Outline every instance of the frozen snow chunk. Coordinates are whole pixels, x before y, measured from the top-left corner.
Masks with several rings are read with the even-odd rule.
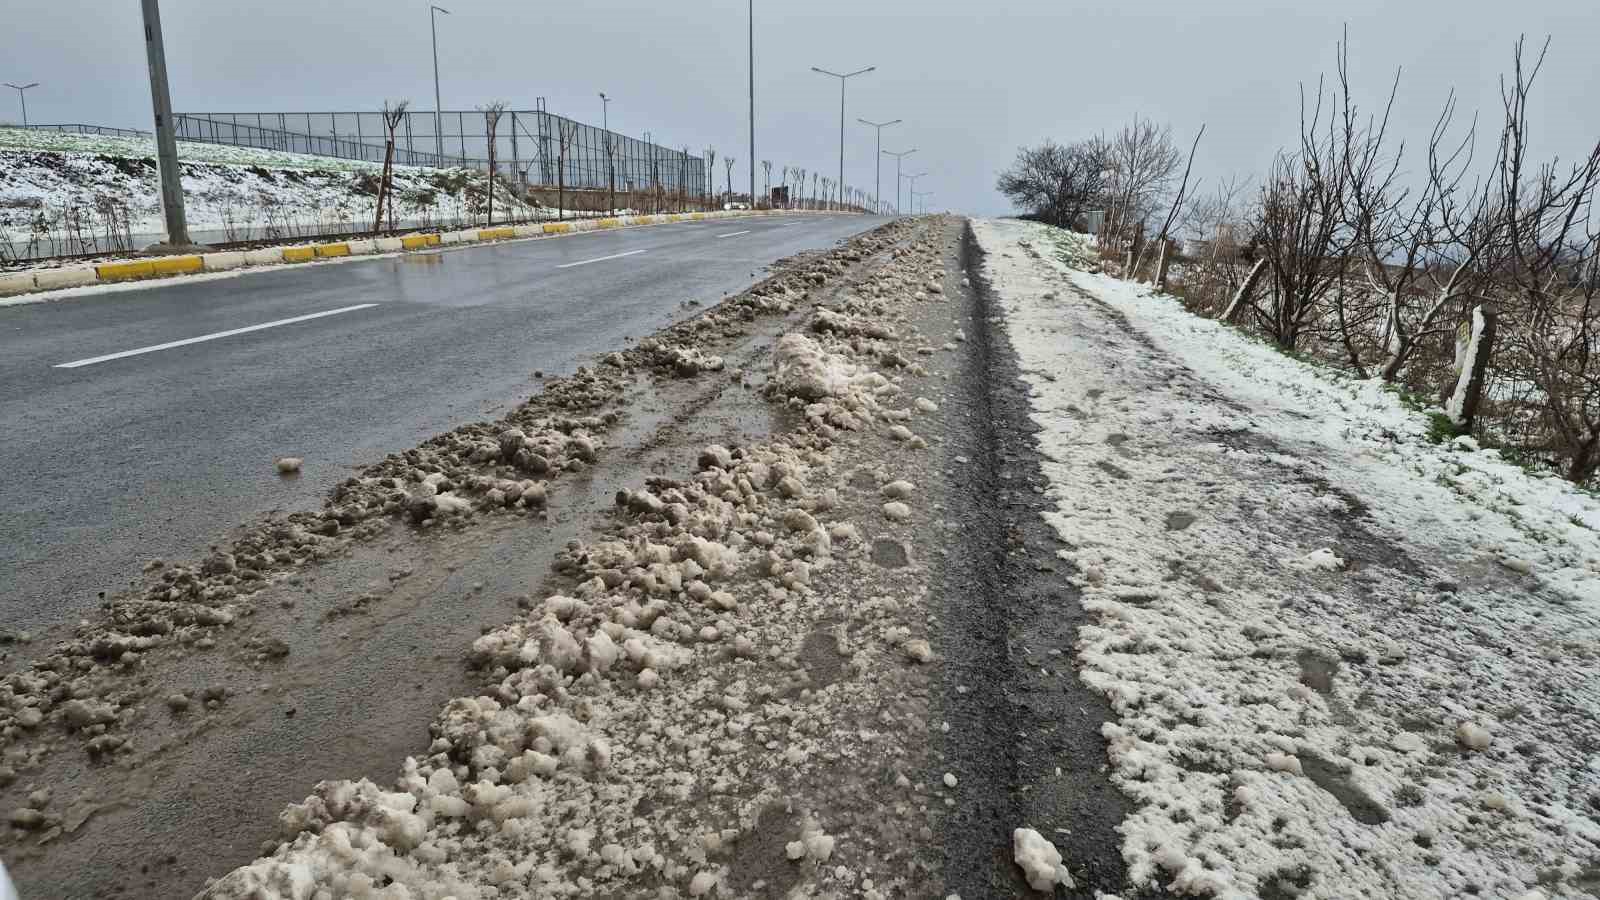
[[[825,862],[830,858],[835,846],[835,838],[829,835],[818,833],[805,837],[805,850],[808,857],[818,862]]]
[[[897,423],[889,428],[889,433],[895,440],[904,441],[910,441],[915,435],[910,429],[905,426]]]
[[[1457,726],[1456,733],[1456,739],[1459,744],[1471,750],[1480,751],[1486,750],[1490,746],[1492,736],[1487,729],[1475,723],[1464,721]]]
[[[1277,771],[1286,772],[1298,775],[1303,774],[1302,766],[1297,757],[1291,754],[1276,752],[1270,752],[1265,755],[1264,760],[1268,768]]]
[[[714,874],[708,871],[700,871],[694,876],[689,885],[688,892],[691,897],[705,896],[716,886],[716,878]]]
[[[303,464],[303,459],[299,457],[285,456],[277,459],[275,463],[276,469],[279,474],[285,475],[294,474],[300,472]]]
[[[1023,870],[1030,887],[1036,891],[1051,892],[1058,883],[1070,889],[1076,886],[1064,865],[1059,851],[1037,831],[1030,828],[1016,828],[1013,833],[1014,851],[1014,860]]]
[[[914,484],[905,480],[896,480],[885,485],[881,488],[880,492],[883,497],[890,500],[908,499],[913,495],[916,489]]]
[[[957,776],[947,771],[943,776],[942,780],[946,787],[953,788],[957,787],[958,783]]]
[[[591,670],[599,672],[605,672],[615,663],[621,654],[621,650],[607,633],[600,631],[588,638],[586,642],[586,646]]]
[[[791,861],[795,861],[804,857],[806,853],[805,845],[803,841],[796,841],[788,842],[785,846],[786,857]]]
[[[1343,568],[1346,560],[1337,556],[1331,548],[1320,548],[1307,555],[1299,561],[1299,566],[1307,570],[1336,571]]]
[[[716,444],[711,444],[702,449],[698,457],[698,464],[701,469],[719,468],[725,470],[733,469],[732,453],[726,447]]]
[[[898,501],[892,501],[887,503],[883,504],[882,511],[887,518],[893,521],[903,521],[908,520],[911,516],[911,510],[906,504]]]
[[[901,649],[910,660],[920,663],[926,663],[932,660],[934,654],[928,641],[924,639],[915,639],[904,642]]]
[[[931,413],[937,411],[939,407],[937,403],[929,399],[920,397],[916,399],[914,404],[918,410],[927,413]]]

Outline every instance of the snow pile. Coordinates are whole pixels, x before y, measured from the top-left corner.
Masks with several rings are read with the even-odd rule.
[[[569,543],[553,564],[571,588],[526,605],[524,615],[476,639],[468,655],[488,678],[482,695],[454,699],[436,719],[427,751],[408,760],[392,792],[363,781],[327,782],[281,817],[284,842],[270,855],[211,884],[204,897],[225,898],[333,895],[414,897],[724,895],[771,893],[775,884],[825,886],[830,894],[875,897],[923,895],[915,868],[889,862],[906,842],[880,843],[861,817],[803,805],[794,799],[847,773],[906,784],[896,827],[911,835],[926,823],[931,794],[904,779],[904,751],[886,736],[924,732],[927,713],[900,700],[910,678],[926,692],[928,641],[910,636],[926,622],[924,582],[900,576],[869,592],[863,571],[872,565],[855,526],[839,513],[840,493],[856,481],[838,468],[834,426],[823,413],[803,419],[794,432],[758,446],[708,445],[689,454],[678,477],[657,476],[617,491],[614,523],[595,538]],[[881,348],[838,344],[806,348],[813,361],[839,376],[839,392],[823,399],[860,420],[910,409],[867,364]],[[635,358],[654,366],[662,347],[689,346],[688,335],[722,327],[740,312],[735,307],[669,331]],[[743,848],[772,842],[780,869],[751,872]],[[482,452],[518,455],[532,439],[508,434]],[[870,483],[907,483],[879,470]],[[880,499],[868,486],[865,505]]]
[[[1600,770],[1593,763],[1599,741],[1600,503],[1559,480],[1533,477],[1467,442],[1432,445],[1425,422],[1376,383],[1353,381],[1293,360],[1143,288],[1069,268],[1084,255],[1064,233],[1022,222],[975,223],[990,283],[1025,375],[1055,509],[1049,516],[1093,623],[1079,631],[1080,677],[1109,697],[1118,720],[1104,727],[1115,782],[1138,806],[1121,827],[1131,882],[1201,896],[1285,895],[1338,897],[1580,896],[1600,868]]]
[[[1062,857],[1054,845],[1035,830],[1030,828],[1016,828],[1013,833],[1014,861],[1022,869],[1030,887],[1036,891],[1053,892],[1056,885],[1073,888],[1075,883],[1062,862]]]

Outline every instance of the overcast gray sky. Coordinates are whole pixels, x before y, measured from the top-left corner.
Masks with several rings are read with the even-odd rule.
[[[1396,122],[1412,137],[1424,136],[1451,84],[1462,94],[1462,112],[1497,113],[1498,83],[1517,33],[1555,37],[1533,108],[1537,149],[1572,157],[1600,138],[1600,17],[1593,0],[1260,3],[1188,0],[953,2],[942,0],[756,0],[757,158],[833,172],[838,155],[838,82],[808,71],[812,65],[843,72],[875,64],[879,70],[851,80],[847,96],[846,179],[871,189],[873,134],[855,118],[907,120],[883,132],[885,149],[918,148],[906,171],[931,171],[918,188],[936,191],[932,205],[973,213],[1007,212],[992,183],[1020,145],[1048,136],[1067,141],[1115,127],[1136,112],[1170,122],[1184,145],[1203,121],[1209,126],[1195,165],[1204,177],[1261,172],[1277,148],[1295,139],[1298,84],[1333,68],[1333,45],[1348,22],[1356,77],[1370,105],[1380,101],[1396,66],[1405,66]],[[746,5],[742,2],[444,0],[454,15],[439,18],[444,107],[469,108],[498,98],[525,109],[543,95],[551,111],[598,123],[600,89],[612,94],[611,125],[634,136],[646,130],[667,145],[712,146],[746,164]],[[245,4],[223,0],[163,0],[173,102],[178,111],[372,110],[385,98],[411,98],[420,109],[433,106],[427,2],[292,0]],[[136,0],[9,0],[0,42],[0,81],[42,81],[28,96],[31,120],[149,127],[150,108]],[[0,119],[16,118],[15,93],[0,97]],[[893,160],[886,161],[884,195],[893,190]]]

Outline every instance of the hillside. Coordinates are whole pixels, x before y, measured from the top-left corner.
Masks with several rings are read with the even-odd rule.
[[[0,127],[0,260],[127,249],[158,238],[162,230],[153,139],[70,134]],[[246,148],[179,142],[188,222],[196,239],[216,242],[286,237],[371,228],[380,164]],[[470,224],[485,221],[485,176],[463,169],[395,168],[396,218],[402,226]],[[537,210],[496,190],[496,216],[532,217]]]

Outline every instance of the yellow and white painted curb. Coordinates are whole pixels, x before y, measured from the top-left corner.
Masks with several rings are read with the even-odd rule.
[[[368,239],[140,259],[0,274],[0,297],[113,283],[163,278],[202,272],[222,272],[236,269],[378,254],[427,250],[444,246],[546,237],[590,231],[661,224],[673,222],[759,216],[808,214],[818,211],[778,210],[724,211],[609,217],[509,226],[496,226],[439,233],[423,233]]]

